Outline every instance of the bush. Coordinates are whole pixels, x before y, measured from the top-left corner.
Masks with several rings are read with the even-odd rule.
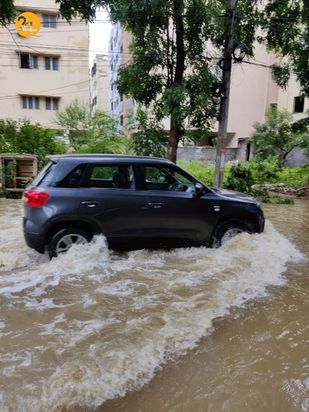
[[[306,187],[309,183],[309,165],[304,165],[306,166],[292,167],[287,167],[283,168],[279,173],[278,171],[278,181],[284,183],[289,187],[297,188]]]
[[[58,142],[56,138],[56,130],[42,128],[39,124],[32,124],[27,120],[12,121],[12,120],[0,120],[0,152],[5,153],[26,153],[33,154],[38,156],[38,165],[39,169],[43,167],[46,162],[45,158],[48,154],[61,153],[65,153],[65,148],[63,144]]]
[[[247,193],[251,193],[251,186],[255,183],[252,171],[250,167],[247,163],[242,163],[235,166],[232,166],[230,171],[226,179],[225,186],[226,188],[240,192]]]
[[[212,186],[214,183],[215,170],[213,166],[207,165],[206,163],[198,161],[178,161],[179,166],[186,170],[187,172],[191,174],[203,183],[208,186]]]

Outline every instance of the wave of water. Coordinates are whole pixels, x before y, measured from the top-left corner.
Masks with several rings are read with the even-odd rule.
[[[233,306],[242,306],[247,300],[265,296],[269,285],[280,285],[285,282],[284,273],[288,263],[299,261],[302,257],[293,244],[267,223],[265,233],[253,235],[241,234],[219,249],[194,248],[159,251],[141,250],[119,255],[107,250],[105,239],[100,235],[91,244],[74,246],[68,253],[50,261],[27,248],[23,241],[17,212],[11,217],[0,218],[0,298],[1,308],[0,333],[2,344],[0,350],[2,369],[0,404],[0,411],[49,411],[76,410],[77,405],[91,409],[102,404],[108,399],[124,395],[127,391],[140,387],[150,380],[161,366],[168,361],[176,358],[195,346],[201,338],[211,332],[212,322],[215,318],[226,315]]]

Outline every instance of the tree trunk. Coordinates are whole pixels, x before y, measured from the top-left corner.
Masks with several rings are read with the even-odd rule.
[[[176,163],[177,157],[177,151],[178,145],[181,135],[181,126],[172,118],[171,117],[170,125],[169,140],[167,152],[167,159],[175,163]]]
[[[184,37],[184,22],[183,18],[184,8],[184,0],[173,0],[173,18],[175,26],[176,44],[176,58],[175,73],[173,81],[173,85],[181,84],[183,82],[183,78],[185,69],[185,60]],[[171,115],[170,126],[169,141],[167,153],[167,158],[175,163],[177,159],[177,149],[178,145],[181,135],[181,126],[180,122]]]

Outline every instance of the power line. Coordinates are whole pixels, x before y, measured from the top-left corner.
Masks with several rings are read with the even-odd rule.
[[[88,83],[89,85],[89,80],[84,80],[86,81],[81,81],[72,83],[67,85],[55,88],[48,89],[39,91],[36,91],[30,94],[36,95],[34,94],[40,94],[48,92],[55,91],[67,88],[72,86],[79,85],[84,83]],[[11,99],[9,98],[14,98],[16,97],[15,93],[14,95],[1,96],[0,99],[0,100]],[[98,76],[98,78],[104,77],[106,76]]]

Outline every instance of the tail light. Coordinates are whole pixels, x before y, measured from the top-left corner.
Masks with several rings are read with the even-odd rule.
[[[29,191],[25,191],[23,195],[24,201],[25,201],[25,205],[33,207],[42,207],[47,201],[49,197],[49,194],[45,192]]]

